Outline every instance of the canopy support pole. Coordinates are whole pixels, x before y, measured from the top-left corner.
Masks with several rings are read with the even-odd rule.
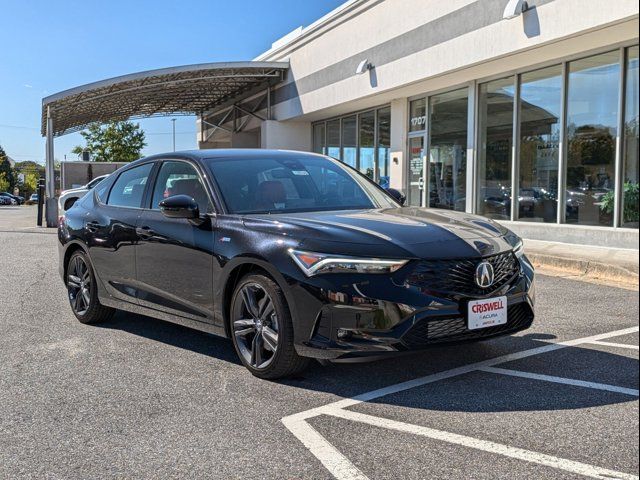
[[[54,155],[54,138],[53,119],[51,115],[51,107],[47,105],[46,128],[46,164],[45,168],[46,206],[46,223],[47,227],[57,227],[57,201],[55,197],[55,178]]]

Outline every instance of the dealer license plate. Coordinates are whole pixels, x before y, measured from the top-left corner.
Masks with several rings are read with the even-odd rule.
[[[471,330],[486,328],[494,326],[507,324],[507,296],[471,301],[468,303],[468,329]]]

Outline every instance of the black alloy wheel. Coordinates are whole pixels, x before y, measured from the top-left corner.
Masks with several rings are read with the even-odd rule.
[[[102,305],[98,300],[95,277],[88,256],[82,251],[76,251],[69,259],[66,272],[66,282],[68,293],[68,297],[73,313],[80,322],[85,323],[96,323],[108,320],[114,313],[113,309]]]
[[[272,279],[262,275],[248,275],[239,282],[232,298],[230,323],[233,343],[242,362],[253,374],[261,378],[274,379],[289,376],[307,367],[308,359],[298,356],[293,345],[293,326],[286,300],[280,288]]]

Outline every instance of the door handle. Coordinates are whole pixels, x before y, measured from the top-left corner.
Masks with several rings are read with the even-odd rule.
[[[141,227],[136,227],[136,233],[139,237],[143,239],[147,239],[152,237],[156,234],[155,233],[150,227],[145,226]]]
[[[94,233],[98,230],[100,226],[99,222],[95,221],[90,221],[85,224],[85,226],[86,230],[92,233]]]

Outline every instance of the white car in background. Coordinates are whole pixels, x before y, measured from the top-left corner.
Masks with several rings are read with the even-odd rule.
[[[63,213],[64,211],[68,210],[74,205],[76,201],[83,197],[87,192],[93,188],[104,179],[110,175],[102,175],[95,178],[85,185],[80,187],[66,190],[61,193],[58,202],[58,209],[59,213]]]

